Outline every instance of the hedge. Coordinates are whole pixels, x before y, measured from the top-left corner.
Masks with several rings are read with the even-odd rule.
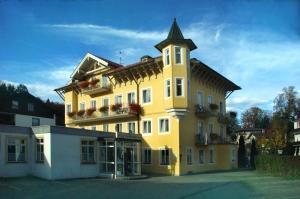
[[[273,175],[281,176],[294,177],[300,178],[300,157],[290,156],[269,155],[257,155],[255,159],[256,169],[261,172],[267,173]]]

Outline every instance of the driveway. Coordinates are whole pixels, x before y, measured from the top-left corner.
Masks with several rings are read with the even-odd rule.
[[[219,198],[226,199],[242,199],[255,198],[264,199],[268,198],[289,199],[300,199],[300,180],[294,180],[261,175],[254,171],[244,171],[240,172],[232,172],[208,174],[201,174],[176,177],[167,176],[161,177],[153,177],[141,180],[123,180],[93,179],[70,180],[58,181],[48,181],[30,177],[11,179],[0,179],[0,199],[21,198],[35,199],[42,198],[69,198],[76,199],[82,198],[89,199],[102,198],[106,199],[113,198],[121,198],[140,199],[144,198],[151,199],[166,198],[190,199],[194,198],[209,199]]]

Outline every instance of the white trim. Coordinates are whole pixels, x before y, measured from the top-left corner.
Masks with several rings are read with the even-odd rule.
[[[151,136],[153,132],[153,119],[151,118],[144,118],[146,119],[142,119],[141,122],[141,132],[142,136]],[[143,126],[144,121],[150,121],[151,123],[151,132],[149,133],[144,133],[144,124]]]
[[[198,163],[200,166],[204,166],[206,161],[204,160],[206,159],[205,152],[205,148],[199,148],[198,153]],[[200,162],[200,153],[201,149],[203,152],[203,163]]]
[[[159,157],[158,155],[159,161],[158,162],[160,167],[167,167],[171,166],[171,148],[169,147],[158,147],[159,151]],[[166,150],[167,148],[169,151],[169,164],[167,165],[162,165],[161,162],[161,152],[162,150]]]
[[[193,166],[193,158],[194,160],[193,155],[193,148],[191,147],[186,147],[186,166]],[[188,149],[192,150],[191,151],[191,164],[188,164]]]
[[[80,103],[79,101],[79,106],[78,110],[80,111],[81,110],[86,110],[87,106],[86,108],[86,104],[85,101],[81,101]],[[84,109],[81,109],[81,104],[84,104]]]
[[[204,106],[205,104],[205,95],[203,90],[197,90],[196,93],[196,104]],[[198,101],[198,93],[202,93],[202,104],[199,104]]]
[[[95,109],[97,109],[97,100],[95,98],[91,98],[93,99],[90,99],[90,104],[89,108],[92,108],[92,101],[95,101]]]
[[[170,99],[172,95],[172,82],[171,78],[168,78],[164,80],[164,99]],[[170,86],[169,84],[170,92],[170,96],[165,95],[167,94],[167,83],[166,85],[167,81],[170,81]]]
[[[121,96],[121,104],[123,104],[124,103],[123,98],[123,93],[118,93],[113,95],[115,96],[113,97],[114,99],[114,104],[116,104],[116,98],[117,96]]]
[[[208,163],[211,164],[216,164],[216,152],[215,147],[211,146],[210,145],[208,152]],[[210,150],[214,151],[213,152],[213,162],[210,161],[211,155],[210,154]]]
[[[68,113],[67,110],[67,106],[70,105],[71,107],[71,113],[73,111],[72,108],[72,103],[66,103],[65,106],[65,115],[69,114]]]
[[[165,67],[167,67],[171,66],[171,53],[172,55],[171,51],[171,47],[168,47],[164,49],[163,52],[163,62],[165,63],[163,63]],[[166,50],[169,50],[169,64],[166,64]]]
[[[173,58],[174,64],[175,65],[183,65],[184,64],[183,61],[183,47],[181,46],[174,46],[173,48],[174,56],[174,60]],[[176,49],[175,51],[176,48],[180,48],[180,60],[181,62],[180,63],[176,63]]]
[[[157,120],[158,124],[157,122],[158,126],[157,124],[158,128],[158,134],[160,135],[164,135],[171,134],[171,120],[170,116],[161,116],[163,117],[158,117]],[[168,128],[169,128],[167,132],[161,132],[160,129],[160,120],[162,119],[168,119]]]
[[[138,134],[137,129],[137,122],[133,121],[129,121],[128,123],[127,121],[127,128],[128,134],[130,129],[129,128],[129,123],[133,123],[135,126],[135,130],[134,128],[135,132],[134,130],[133,134]]]
[[[135,90],[131,90],[133,91],[128,91],[126,94],[126,100],[127,104],[129,104],[128,97],[129,92],[130,93],[134,93],[134,99],[136,104],[137,102],[137,95]]]
[[[185,85],[184,81],[184,77],[175,77],[175,85],[174,83],[175,89],[175,97],[181,98],[185,97],[185,92],[184,85]],[[182,89],[182,95],[180,96],[177,95],[177,79],[181,79],[182,81],[182,87],[181,85]]]
[[[141,88],[141,98],[140,96],[141,100],[140,98],[141,104],[142,105],[151,105],[153,101],[153,96],[152,87],[144,87],[146,88]],[[146,90],[147,90],[150,89],[150,102],[144,103],[143,100],[143,91]]]

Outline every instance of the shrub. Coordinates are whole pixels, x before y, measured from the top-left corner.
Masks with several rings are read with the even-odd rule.
[[[77,113],[78,116],[83,116],[85,112],[85,110],[79,110]]]
[[[111,105],[110,109],[111,107],[111,111],[116,112],[120,110],[122,106],[122,104],[113,104],[115,105]]]
[[[91,116],[92,115],[95,110],[96,112],[96,108],[90,108],[86,110],[86,114],[89,116]]]
[[[103,106],[99,108],[99,111],[103,113],[103,112],[107,112],[109,108],[108,106]]]
[[[87,86],[88,88],[89,82],[87,81],[82,81],[78,83],[78,86],[82,89],[86,88]]]

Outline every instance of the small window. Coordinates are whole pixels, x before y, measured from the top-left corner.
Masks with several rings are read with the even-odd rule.
[[[175,47],[175,63],[177,64],[181,64],[182,62],[182,56],[180,55],[182,55],[181,51],[181,47]]]
[[[71,105],[72,104],[67,104],[66,107],[66,114],[72,112]]]
[[[213,102],[213,97],[212,96],[208,96],[208,104],[212,104]]]
[[[183,96],[183,78],[176,78],[176,96]]]
[[[81,162],[84,163],[94,163],[95,161],[95,141],[82,140],[81,143]]]
[[[168,148],[164,149],[160,149],[160,165],[170,165],[170,152]]]
[[[191,148],[187,148],[187,152],[186,150],[187,154],[186,158],[187,156],[187,165],[192,165],[192,149]]]
[[[7,141],[7,162],[24,162],[26,161],[26,157],[25,152],[26,154],[26,143],[25,139],[21,138],[8,138]]]
[[[202,135],[204,134],[203,129],[203,122],[202,121],[198,121],[197,132],[197,134]]]
[[[18,110],[19,108],[19,102],[15,100],[13,100],[12,103],[12,109],[14,109]]]
[[[40,126],[40,119],[38,118],[32,118],[32,126]]]
[[[142,92],[142,100],[143,104],[151,103],[151,89],[149,88],[147,89],[143,89]]]
[[[94,125],[95,126],[91,126],[91,130],[96,131],[96,126]]]
[[[115,97],[115,104],[122,104],[122,95],[118,95],[116,96]]]
[[[204,101],[203,94],[203,92],[198,91],[197,94],[197,104],[203,106],[204,102],[203,104]]]
[[[168,98],[171,96],[171,82],[169,79],[165,81],[165,97]]]
[[[32,103],[28,103],[28,110],[29,112],[33,112],[34,110],[34,104]]]
[[[81,110],[85,110],[85,104],[86,103],[82,102],[81,101],[79,109]]]
[[[109,132],[109,125],[107,124],[103,124],[103,131],[105,132]]]
[[[151,134],[151,121],[149,120],[145,121],[143,121],[143,134]]]
[[[199,152],[199,162],[200,164],[204,164],[205,162],[205,154],[203,149],[200,149]]]
[[[166,49],[165,50],[165,65],[169,65],[170,63],[170,49],[168,48]]]
[[[44,139],[42,138],[37,138],[36,141],[36,162],[44,162]]]
[[[135,102],[135,93],[134,92],[130,92],[130,94],[129,92],[127,97],[128,97],[127,101],[128,99],[128,104],[134,104]]]
[[[90,104],[90,108],[92,108],[96,109],[96,100],[91,100]]]
[[[215,154],[214,149],[210,149],[209,152],[209,163],[215,163]]]
[[[151,164],[152,163],[151,159],[152,161],[151,153],[151,149],[150,148],[147,148],[143,149],[143,156],[142,160],[143,164]]]
[[[117,123],[116,125],[115,123],[115,131],[118,132],[122,132],[122,124],[121,123]]]
[[[129,133],[134,134],[135,132],[135,122],[129,122],[128,125],[128,129]]]
[[[159,119],[159,132],[164,133],[169,132],[169,119],[167,118],[163,118],[165,119]]]

